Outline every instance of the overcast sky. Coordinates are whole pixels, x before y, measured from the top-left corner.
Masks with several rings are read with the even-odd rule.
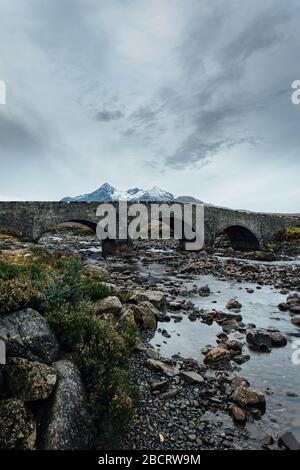
[[[7,105],[0,105],[0,199],[52,200],[93,191],[103,183],[108,182],[120,189],[159,186],[178,195],[192,195],[208,202],[231,207],[257,210],[300,212],[300,107],[291,103],[291,83],[300,77],[300,0],[127,0],[0,0],[0,79],[5,81],[7,89]]]

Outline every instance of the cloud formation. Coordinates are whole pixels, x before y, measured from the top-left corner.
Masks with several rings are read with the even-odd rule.
[[[217,204],[261,210],[299,211],[298,203],[300,192],[297,176],[300,170],[299,152],[300,142],[299,124],[300,108],[291,104],[291,82],[300,78],[298,65],[300,14],[298,1],[262,0],[202,0],[102,0],[2,0],[0,7],[0,78],[7,84],[7,105],[0,107],[0,181],[2,198],[39,199],[59,199],[67,194],[90,192],[107,180],[120,188],[158,185],[176,194],[188,194]]]

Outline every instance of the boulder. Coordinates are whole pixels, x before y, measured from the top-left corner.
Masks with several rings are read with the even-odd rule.
[[[34,448],[36,437],[36,425],[33,416],[26,406],[21,400],[13,398],[0,401],[0,449],[13,450],[30,450]]]
[[[228,340],[226,343],[226,348],[229,350],[237,352],[241,352],[243,348],[243,344],[240,342],[236,340]]]
[[[134,318],[137,325],[141,328],[145,330],[149,330],[156,329],[157,323],[157,319],[159,315],[159,311],[148,301],[144,301],[136,305],[131,305],[130,308],[134,313]]]
[[[242,304],[237,300],[235,299],[231,299],[227,302],[226,307],[226,308],[230,310],[235,309],[233,310],[238,310],[242,308]]]
[[[146,366],[150,369],[154,371],[160,372],[170,377],[173,377],[178,374],[177,373],[172,367],[158,360],[152,359],[148,359],[146,362]]]
[[[164,381],[156,382],[152,382],[150,385],[151,391],[154,392],[164,393],[165,392],[168,390],[169,386],[168,382],[165,379]]]
[[[260,329],[250,329],[247,334],[246,339],[249,345],[254,349],[258,351],[264,352],[268,352],[271,350],[272,346],[272,342],[270,334],[266,330]]]
[[[284,311],[288,311],[289,309],[289,304],[284,302],[283,302],[279,304],[278,305],[279,310]]]
[[[269,332],[271,339],[272,347],[283,347],[287,345],[287,337],[282,333],[278,331],[270,332]]]
[[[238,327],[237,321],[234,319],[227,319],[229,320],[224,320],[222,323],[222,330],[227,334],[231,333],[232,330],[236,330]]]
[[[232,408],[232,417],[234,421],[234,422],[242,424],[246,422],[247,419],[245,410],[240,407],[236,405],[235,404]]]
[[[231,380],[231,384],[230,384],[233,389],[235,389],[241,386],[247,387],[251,386],[250,385],[247,379],[241,376],[236,376]]]
[[[271,252],[263,251],[258,250],[258,251],[253,252],[252,256],[253,258],[254,259],[258,261],[276,261],[277,259],[277,258],[275,254]]]
[[[90,264],[85,264],[82,271],[85,276],[92,277],[97,277],[101,279],[102,280],[107,280],[109,279],[109,275],[108,271],[104,268],[94,264],[92,264],[88,263]]]
[[[134,303],[138,303],[142,302],[147,301],[153,304],[156,308],[161,309],[165,308],[166,304],[166,297],[164,293],[159,291],[149,290],[145,291],[140,291],[136,292],[130,297],[130,301]]]
[[[294,315],[299,315],[300,313],[300,306],[291,306],[290,308],[290,312]]]
[[[242,354],[237,354],[239,355],[234,355],[233,360],[236,364],[241,365],[250,360],[250,355]]]
[[[148,347],[146,351],[147,357],[148,357],[152,359],[159,359],[159,355],[158,351],[156,351],[153,347],[149,347],[149,349]]]
[[[216,363],[221,361],[226,360],[230,358],[230,352],[226,349],[222,347],[216,347],[208,351],[208,352],[205,357],[204,362],[208,364],[209,363]]]
[[[109,296],[105,298],[98,300],[94,305],[94,310],[95,314],[107,314],[112,313],[110,314],[116,315],[120,314],[120,313],[122,309],[122,304],[118,297],[114,296]]]
[[[200,287],[199,290],[199,295],[203,297],[205,297],[209,296],[211,292],[209,287],[206,285],[207,286]]]
[[[6,392],[9,397],[17,398],[25,402],[35,401],[48,398],[52,391],[55,385],[57,377],[57,373],[55,368],[43,363],[29,361],[27,358],[9,358],[3,370],[5,380]]]
[[[32,360],[36,360],[47,363],[51,363],[57,359],[59,348],[58,343],[45,318],[33,309],[27,309],[5,315],[0,317],[0,339],[6,343],[6,348],[7,356],[23,357]]]
[[[121,324],[133,325],[137,324],[135,322],[134,312],[130,307],[124,306],[126,307],[123,307],[118,318],[118,322]]]
[[[86,400],[81,380],[80,374],[74,363],[69,360],[60,360],[54,364],[57,371],[58,377],[57,383],[48,408],[43,418],[39,429],[38,444],[38,448],[42,450],[81,450],[88,449],[90,445],[90,438],[87,423]]]
[[[273,436],[268,434],[265,434],[261,439],[260,441],[262,446],[264,447],[272,445],[274,442]]]
[[[236,403],[242,407],[265,408],[266,403],[264,394],[259,391],[243,385],[241,385],[234,390],[231,396],[231,400]]]
[[[182,371],[181,370],[180,375],[187,383],[194,384],[200,384],[204,383],[204,381],[203,377],[199,374],[193,371]]]
[[[300,326],[300,315],[295,315],[291,320],[292,323],[297,326]]]

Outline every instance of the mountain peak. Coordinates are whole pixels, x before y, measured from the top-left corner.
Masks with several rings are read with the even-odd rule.
[[[129,189],[126,191],[122,191],[118,190],[108,183],[107,182],[101,185],[97,190],[90,193],[74,197],[66,197],[61,200],[65,202],[96,201],[116,201],[120,200],[125,201],[167,201],[174,200],[173,194],[163,190],[157,186],[153,186],[153,189],[145,190],[137,187]]]
[[[99,187],[99,191],[100,189],[107,190],[114,190],[115,188],[111,185],[108,183],[103,183],[105,184],[101,184],[103,185]]]

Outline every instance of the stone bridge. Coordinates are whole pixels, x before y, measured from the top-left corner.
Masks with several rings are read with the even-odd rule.
[[[103,202],[0,202],[0,228],[17,235],[28,241],[36,242],[44,234],[52,230],[56,225],[67,222],[75,222],[83,224],[95,230],[99,219],[96,214],[97,209]],[[263,243],[271,240],[278,231],[288,226],[300,225],[300,217],[289,215],[281,215],[228,209],[215,206],[204,205],[204,233],[206,246],[213,246],[216,238],[223,233],[227,234],[234,248],[244,250],[257,249]],[[144,203],[150,211],[150,203]],[[119,203],[114,203],[116,208]],[[135,203],[128,203],[129,206]],[[172,202],[167,204],[171,206]]]

